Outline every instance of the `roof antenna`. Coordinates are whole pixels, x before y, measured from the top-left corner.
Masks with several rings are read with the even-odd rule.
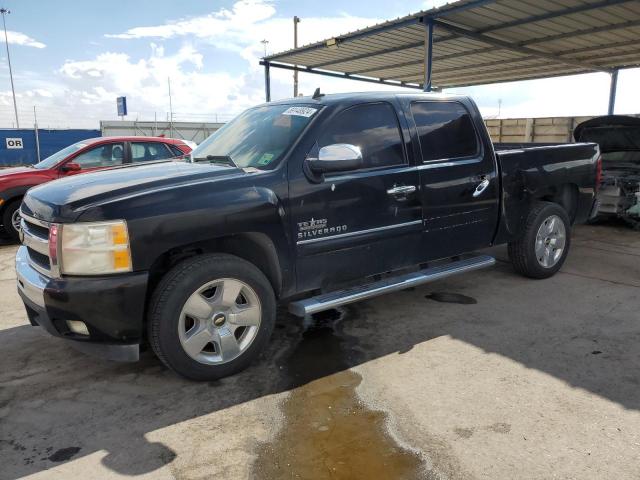
[[[320,88],[318,86],[315,91],[311,99],[318,100],[325,95],[320,92]]]

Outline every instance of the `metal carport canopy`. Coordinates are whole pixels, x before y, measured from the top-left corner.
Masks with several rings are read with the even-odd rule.
[[[342,78],[429,90],[568,75],[602,71],[612,75],[609,111],[613,111],[618,69],[640,66],[640,0],[462,0],[437,8],[420,12],[305,46],[265,57],[261,63],[265,68],[265,84],[267,100],[271,99],[269,68],[281,68]]]

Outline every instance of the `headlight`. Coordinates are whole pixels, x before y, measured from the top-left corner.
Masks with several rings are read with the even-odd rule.
[[[102,222],[66,224],[61,224],[61,239],[60,248],[62,273],[73,275],[94,275],[128,272],[132,271],[132,265],[127,226],[124,220]]]

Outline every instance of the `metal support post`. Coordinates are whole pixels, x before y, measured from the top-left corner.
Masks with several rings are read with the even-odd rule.
[[[265,82],[265,98],[266,102],[270,102],[271,100],[270,78],[270,66],[268,62],[264,62]]]
[[[619,69],[615,68],[611,74],[610,91],[609,96],[608,111],[608,115],[613,115],[614,113],[616,97],[617,86]]]
[[[423,88],[425,92],[430,92],[432,88],[432,72],[433,50],[433,36],[434,24],[433,19],[430,17],[425,19],[425,58],[424,79]]]

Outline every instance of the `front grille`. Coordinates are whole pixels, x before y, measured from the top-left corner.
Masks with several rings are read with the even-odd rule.
[[[49,257],[38,252],[27,246],[27,252],[28,250],[30,262],[35,264],[49,271],[50,269],[50,261]]]
[[[51,259],[49,255],[49,223],[22,214],[21,226],[23,235],[22,243],[27,247],[30,265],[39,272],[49,276],[57,274],[55,271],[56,265],[52,266]]]

